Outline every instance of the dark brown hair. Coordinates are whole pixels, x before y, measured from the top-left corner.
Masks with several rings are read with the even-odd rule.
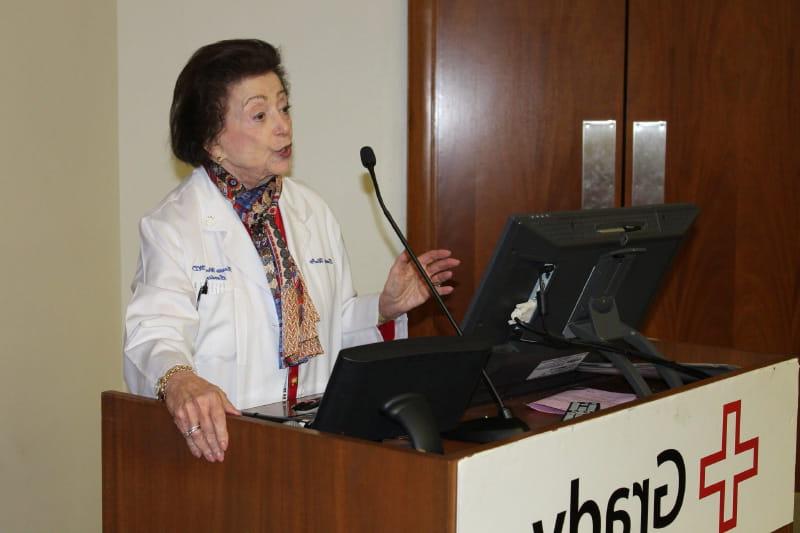
[[[254,39],[236,39],[220,41],[200,48],[191,57],[179,75],[175,85],[170,113],[171,149],[177,158],[193,166],[198,166],[206,162],[209,158],[206,148],[223,129],[229,87],[246,78],[273,72],[278,76],[284,88],[288,91],[279,51],[269,43]]]

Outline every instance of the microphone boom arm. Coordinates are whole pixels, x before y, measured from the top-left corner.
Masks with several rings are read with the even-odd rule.
[[[374,170],[376,159],[374,153],[370,147],[364,146],[360,152],[362,164],[368,171],[372,181],[380,207],[394,230],[427,286],[431,295],[447,318],[450,324],[458,336],[463,336],[463,332],[444,303],[435,286],[424,268],[411,248],[406,239],[387,208],[383,200]],[[481,368],[481,377],[498,408],[499,415],[504,419],[510,420],[514,418],[509,408],[505,405],[485,370]]]
[[[440,296],[434,284],[427,273],[425,269],[421,264],[417,256],[413,251],[385,205],[380,191],[374,171],[374,167],[368,167],[367,170],[369,171],[379,204],[384,214],[402,243],[404,248],[416,267],[427,286],[432,296],[438,301]],[[441,309],[445,314],[448,320],[458,336],[463,336],[463,332],[458,325],[447,307],[442,304]]]

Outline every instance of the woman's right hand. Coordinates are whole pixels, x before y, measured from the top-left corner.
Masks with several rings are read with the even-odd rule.
[[[211,462],[222,461],[229,442],[226,424],[226,414],[242,415],[240,411],[235,408],[221,389],[190,371],[180,371],[171,376],[165,386],[165,403],[178,429],[185,438],[192,454],[198,458],[202,456]],[[198,425],[199,429],[190,431]]]

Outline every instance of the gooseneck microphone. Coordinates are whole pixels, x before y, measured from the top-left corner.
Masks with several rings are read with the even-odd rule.
[[[360,151],[360,155],[362,164],[369,172],[376,194],[377,199],[383,212],[406,251],[428,287],[430,293],[437,303],[439,307],[445,315],[458,336],[463,336],[463,333],[444,303],[435,286],[408,243],[406,239],[387,208],[384,203],[376,177],[374,170],[376,163],[376,157],[372,148],[368,146],[363,146]]]
[[[526,424],[512,415],[510,409],[506,407],[485,370],[481,369],[481,373],[483,381],[498,409],[498,418],[483,418],[468,422],[446,434],[450,438],[480,442],[489,442],[524,432],[529,429]],[[363,146],[360,151],[361,162],[370,175],[380,207],[416,268],[427,286],[430,293],[458,336],[463,336],[463,332],[444,303],[435,286],[385,205],[379,187],[374,169],[376,165],[376,155],[370,146]]]

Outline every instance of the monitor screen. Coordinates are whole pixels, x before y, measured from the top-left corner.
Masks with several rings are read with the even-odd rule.
[[[560,338],[573,336],[568,325],[582,312],[579,305],[591,279],[595,286],[599,280],[613,285],[619,316],[624,323],[634,328],[639,327],[682,240],[697,214],[697,208],[687,203],[649,206],[516,215],[509,218],[462,323],[463,333],[487,338],[497,347],[487,370],[493,378],[500,377],[499,389],[512,377],[502,375],[504,362],[494,354],[517,353],[521,350],[515,341],[528,335],[513,324],[512,314],[520,303],[523,321]],[[597,276],[596,267],[619,255],[630,258],[624,269],[624,279]],[[548,357],[563,356],[563,352],[546,353],[547,349],[538,348],[538,355],[529,364],[532,368]],[[547,309],[543,315],[536,296],[542,286]],[[525,361],[525,356],[515,355],[515,362]]]

